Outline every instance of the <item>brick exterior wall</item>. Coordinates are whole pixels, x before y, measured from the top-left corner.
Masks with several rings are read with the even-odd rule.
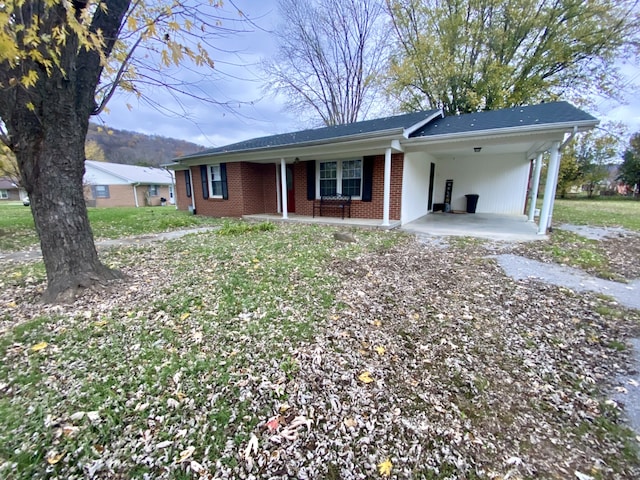
[[[175,199],[178,209],[186,211],[191,205],[192,198],[187,197],[186,183],[185,176],[185,171],[175,171]],[[193,172],[192,177],[193,179]]]
[[[351,218],[382,219],[384,202],[384,155],[377,155],[374,160],[372,202],[353,200],[351,207]],[[400,220],[401,208],[402,181],[404,157],[402,153],[392,155],[390,202],[389,220]],[[313,201],[307,200],[307,185],[306,166],[305,161],[294,165],[294,175],[296,203],[296,214],[313,216]]]
[[[245,162],[226,163],[228,199],[212,198],[204,199],[202,195],[202,183],[199,165],[191,168],[192,181],[195,198],[196,213],[216,217],[238,217],[249,214],[272,213],[277,212],[276,176],[275,164],[261,164]],[[186,186],[183,172],[176,172],[176,186],[179,209],[187,210],[191,200],[186,197]]]
[[[109,198],[94,198],[90,186],[85,186],[85,198],[88,206],[103,207],[135,207],[134,189],[132,185],[109,185]],[[162,196],[166,199],[169,206],[169,186],[159,186],[157,196],[150,197],[151,206],[160,206]],[[148,206],[145,201],[145,196],[148,187],[146,185],[136,186],[136,192],[138,200],[138,207]]]
[[[197,214],[218,217],[239,217],[243,215],[266,213],[277,213],[276,168],[280,167],[274,164],[261,164],[245,162],[226,163],[227,172],[228,200],[214,198],[204,199],[202,195],[202,185],[199,166],[191,167],[191,174]],[[372,202],[352,201],[351,218],[383,219],[384,155],[377,155],[374,161]],[[313,215],[313,202],[307,199],[307,183],[306,162],[301,162],[293,165],[295,197],[295,213],[309,216]],[[400,220],[403,166],[404,158],[402,153],[392,155],[390,213],[390,220]],[[192,199],[187,198],[184,171],[176,171],[176,186],[175,193],[178,209],[187,211]]]

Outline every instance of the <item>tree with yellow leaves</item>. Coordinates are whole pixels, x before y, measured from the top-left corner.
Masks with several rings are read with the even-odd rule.
[[[225,13],[221,1],[169,0],[44,0],[40,1],[10,0],[0,4],[0,138],[15,156],[20,171],[21,185],[28,193],[46,267],[48,286],[42,300],[50,302],[71,301],[79,289],[122,277],[120,273],[103,265],[98,257],[89,223],[82,187],[85,155],[85,140],[90,117],[101,112],[119,87],[142,96],[138,82],[182,90],[179,85],[168,80],[167,68],[189,62],[199,67],[213,68],[213,61],[207,52],[216,38],[233,33],[244,19],[237,10]]]

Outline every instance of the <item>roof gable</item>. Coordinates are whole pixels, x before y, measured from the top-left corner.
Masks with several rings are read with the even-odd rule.
[[[469,133],[520,127],[531,127],[540,125],[573,124],[582,122],[596,124],[598,119],[566,102],[551,102],[541,104],[488,111],[444,117],[428,123],[411,134],[410,138]]]

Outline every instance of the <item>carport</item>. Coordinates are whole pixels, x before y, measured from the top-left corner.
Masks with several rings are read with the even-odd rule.
[[[546,235],[539,235],[536,223],[529,222],[526,215],[506,215],[486,213],[467,214],[463,213],[432,213],[404,225],[402,230],[419,235],[436,236],[452,236],[481,238],[498,241],[519,242],[547,239]]]

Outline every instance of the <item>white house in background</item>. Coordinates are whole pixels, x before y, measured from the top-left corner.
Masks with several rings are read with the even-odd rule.
[[[85,196],[88,206],[102,207],[147,206],[156,206],[175,203],[174,186],[174,179],[172,173],[166,169],[86,160],[84,177],[85,191]]]
[[[7,201],[23,201],[27,196],[26,191],[22,188],[17,185],[12,179],[5,177],[0,177],[0,201],[4,200]]]

